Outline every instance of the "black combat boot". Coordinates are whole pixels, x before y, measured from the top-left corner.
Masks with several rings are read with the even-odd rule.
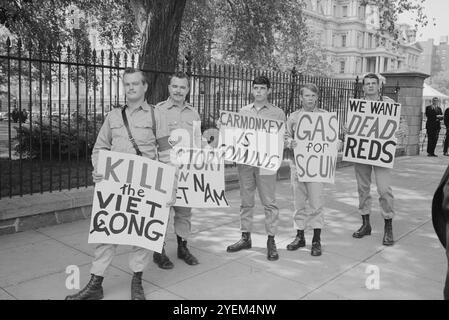
[[[170,260],[166,254],[165,252],[165,248],[163,248],[162,253],[153,252],[153,261],[157,264],[159,268],[164,269],[171,269],[175,266],[174,265]]]
[[[142,281],[141,276],[142,278],[142,272],[134,272],[134,274],[131,283],[131,300],[146,300],[143,287],[142,286]]]
[[[268,236],[267,245],[267,259],[271,261],[274,261],[279,259],[279,257],[276,246],[274,238],[274,236]]]
[[[249,232],[242,232],[242,236],[240,240],[237,242],[227,247],[227,252],[235,252],[239,251],[243,249],[250,249],[252,246],[251,237],[251,233]]]
[[[322,254],[321,247],[320,239],[321,229],[314,229],[314,235],[312,240],[311,255],[314,256],[319,256]]]
[[[388,246],[392,246],[394,243],[392,227],[392,219],[385,219],[384,235],[383,240],[383,245]]]
[[[366,235],[370,235],[371,233],[371,227],[369,219],[369,215],[362,215],[362,226],[355,232],[354,232],[352,236],[355,238],[361,238],[365,236]]]
[[[65,299],[66,300],[98,300],[103,299],[103,290],[102,285],[103,277],[92,274],[91,273],[91,278],[88,284],[81,290],[77,293],[72,295],[68,295]]]
[[[287,250],[292,251],[296,250],[301,247],[303,247],[307,244],[306,243],[304,236],[304,230],[297,230],[297,234],[295,238],[291,243],[286,246]]]
[[[198,260],[191,254],[187,247],[187,241],[182,239],[182,237],[177,236],[178,245],[177,254],[178,258],[184,260],[187,264],[191,265],[195,265],[199,264]]]

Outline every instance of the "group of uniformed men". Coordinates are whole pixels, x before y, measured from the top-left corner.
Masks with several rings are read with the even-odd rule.
[[[172,75],[168,87],[170,95],[168,99],[153,106],[146,101],[148,82],[144,73],[137,69],[126,69],[123,76],[123,83],[127,102],[124,107],[113,109],[107,116],[100,130],[92,153],[93,173],[93,182],[98,183],[104,177],[96,172],[99,150],[107,150],[138,155],[170,164],[170,151],[172,147],[168,138],[173,130],[180,128],[187,130],[195,140],[202,137],[195,137],[202,134],[194,129],[194,121],[201,121],[198,112],[185,100],[190,88],[190,80],[186,74],[179,72]],[[239,241],[227,247],[227,252],[234,252],[251,248],[251,240],[256,188],[264,208],[267,238],[267,259],[273,261],[279,258],[275,242],[279,212],[276,202],[276,172],[269,171],[252,166],[237,164],[238,169],[241,201],[240,216],[242,237]],[[295,163],[291,162],[291,181],[294,193],[294,211],[293,222],[297,233],[293,241],[287,245],[287,250],[295,250],[306,245],[304,232],[307,227],[313,228],[311,252],[313,256],[321,256],[321,230],[324,224],[322,192],[324,184],[317,182],[301,182],[297,177]],[[358,185],[359,201],[359,210],[362,216],[363,225],[353,234],[353,238],[361,238],[372,233],[369,218],[371,207],[371,198],[370,193],[371,173],[374,169],[381,208],[385,221],[384,245],[393,245],[392,220],[394,215],[392,190],[389,184],[389,169],[356,163],[355,170]],[[115,254],[117,244],[99,244],[96,249],[91,270],[91,278],[87,285],[77,293],[66,297],[67,300],[90,300],[103,298],[103,277]],[[269,79],[265,76],[259,76],[253,80],[252,91],[254,102],[242,108],[240,113],[277,120],[286,121],[285,112],[267,101],[272,88]],[[191,231],[191,208],[174,206],[176,195],[176,186],[173,191],[173,197],[167,205],[171,207],[177,241],[177,257],[190,265],[198,265],[198,259],[188,250],[187,241]],[[299,112],[327,112],[318,107],[318,87],[313,84],[306,84],[301,89],[302,108],[292,113],[286,122],[285,147],[293,149],[296,145],[294,137]],[[149,261],[151,251],[135,246],[129,256],[129,265],[134,274],[131,283],[131,300],[146,300],[142,284],[142,273]],[[381,100],[386,98],[379,95],[380,82],[376,74],[367,74],[363,80],[364,100]],[[162,253],[153,253],[153,260],[161,269],[170,269],[174,266],[163,248]],[[306,201],[311,209],[306,211]]]

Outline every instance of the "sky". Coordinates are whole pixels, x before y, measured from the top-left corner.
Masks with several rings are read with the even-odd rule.
[[[425,13],[427,14],[429,23],[425,28],[419,28],[417,34],[417,41],[425,41],[430,38],[434,38],[434,44],[439,44],[441,36],[449,36],[449,0],[427,0],[424,4],[425,8]],[[410,13],[404,13],[399,17],[399,21],[411,24],[413,26],[414,24],[412,19],[413,15]],[[436,24],[434,27],[434,23]]]

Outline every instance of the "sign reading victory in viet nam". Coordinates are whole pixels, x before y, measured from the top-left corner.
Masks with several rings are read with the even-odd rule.
[[[294,138],[298,144],[294,150],[294,157],[299,181],[306,182],[317,182],[334,183],[337,160],[339,138],[338,140],[338,120],[335,112],[330,113],[320,112],[301,112],[299,116]]]
[[[221,111],[219,120],[220,124],[219,150],[224,153],[225,160],[242,164],[258,167],[275,172],[280,166],[282,161],[285,129],[285,123],[282,121],[233,112]]]
[[[401,107],[399,103],[384,101],[370,101],[358,99],[350,99],[349,104],[347,125],[348,132],[345,138],[345,143],[343,160],[346,161],[373,165],[383,167],[392,168],[394,163],[397,141],[395,137],[395,133],[399,126],[400,121]]]
[[[172,163],[178,165],[179,171],[177,193],[176,206],[200,208],[225,207],[229,206],[225,193],[224,161],[223,156],[218,150],[209,148],[201,149],[182,148],[174,147],[172,154],[173,154]]]
[[[103,175],[105,179],[95,185],[92,209],[92,215],[88,243],[104,243],[130,245],[138,246],[161,253],[163,246],[169,214],[169,209],[166,205],[172,198],[176,171],[175,167],[135,155],[101,150],[99,154],[97,172]]]

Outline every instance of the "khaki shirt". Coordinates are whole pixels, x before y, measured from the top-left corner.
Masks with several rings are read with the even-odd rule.
[[[278,107],[277,107],[270,103],[266,105],[264,105],[258,112],[257,110],[253,103],[250,104],[243,107],[242,107],[239,113],[252,115],[255,116],[268,118],[274,120],[284,121],[285,123],[286,117],[284,111]]]
[[[164,120],[166,127],[162,129],[165,135],[165,136],[170,135],[173,130],[181,128],[187,130],[190,136],[190,144],[193,148],[193,138],[197,147],[201,146],[201,127],[200,123],[195,129],[194,125],[194,121],[201,121],[200,115],[189,103],[185,102],[182,108],[173,103],[169,97],[168,99],[157,104],[155,108]],[[159,152],[159,160],[167,164],[170,160],[170,150],[168,150]]]
[[[129,108],[126,112],[131,133],[139,149],[144,157],[155,160],[157,155],[156,152],[156,139],[166,135],[163,129],[166,125],[159,111],[155,107],[155,118],[156,124],[152,122],[151,108],[154,108],[146,103],[145,104],[133,110],[130,115]],[[128,133],[123,121],[122,114],[122,108],[115,108],[109,112],[98,134],[97,139],[92,152],[92,164],[96,173],[98,158],[98,154],[100,150],[107,150],[132,154],[136,154],[136,151],[129,139]],[[156,137],[154,136],[153,129],[154,125],[156,125]]]

